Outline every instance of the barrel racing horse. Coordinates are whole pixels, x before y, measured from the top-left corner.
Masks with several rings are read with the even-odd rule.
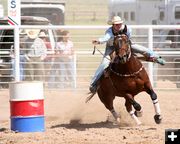
[[[134,99],[135,96],[141,92],[145,91],[148,95],[149,94],[153,104],[155,112],[154,119],[157,124],[161,124],[162,117],[160,107],[157,96],[152,87],[150,80],[146,71],[141,62],[132,52],[130,41],[127,36],[123,34],[124,35],[119,35],[115,36],[114,40],[115,56],[113,61],[109,66],[107,72],[108,70],[108,76],[103,75],[100,80],[98,86],[97,93],[101,101],[109,111],[110,111],[117,122],[118,123],[120,123],[120,118],[114,108],[113,104],[113,100],[114,100],[116,96],[125,98],[125,102],[126,110],[135,121],[137,125],[141,125],[141,121],[137,118],[142,115],[142,112],[140,104]],[[87,99],[86,102],[90,100],[94,95],[95,94],[91,94]]]

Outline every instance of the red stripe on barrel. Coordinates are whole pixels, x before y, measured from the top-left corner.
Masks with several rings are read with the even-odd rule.
[[[10,110],[11,116],[16,116],[14,117],[21,116],[40,116],[44,115],[44,100],[30,100],[26,101],[10,101]]]

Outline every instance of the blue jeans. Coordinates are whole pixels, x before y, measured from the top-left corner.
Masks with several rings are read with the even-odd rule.
[[[158,57],[153,51],[143,46],[136,44],[131,44],[132,50],[134,53],[141,53],[139,54],[145,55],[149,57]]]
[[[50,80],[49,87],[52,88],[57,87],[57,86],[61,88],[64,88],[66,84],[72,85],[70,86],[73,87],[75,86],[75,72],[74,63],[74,59],[73,57],[63,56],[60,57],[58,57],[54,59],[54,64],[52,66],[52,70],[50,72],[50,77],[49,82]],[[58,86],[57,83],[54,82],[58,82]]]
[[[92,79],[90,84],[93,86],[96,85],[97,82],[103,74],[104,70],[109,66],[110,60],[106,57],[109,55],[114,51],[114,48],[112,47],[108,47],[106,44],[106,48],[105,53],[101,62],[101,63],[95,73]],[[157,55],[151,50],[143,46],[136,44],[132,44],[131,47],[132,47],[132,51],[135,53],[139,53],[143,55],[145,55],[149,57],[160,57]]]
[[[114,48],[112,47],[108,47],[106,44],[106,49],[104,55],[103,54],[103,58],[101,62],[101,63],[95,73],[92,79],[90,84],[94,86],[94,84],[95,86],[98,80],[99,80],[102,75],[104,71],[109,65],[110,61],[108,57],[114,50]]]
[[[72,56],[65,56],[63,57],[59,57],[59,73],[58,71],[60,78],[59,76],[60,85],[58,86],[62,87],[70,85],[68,86],[73,87],[74,87],[75,78],[74,75],[75,77],[74,68],[74,60]]]

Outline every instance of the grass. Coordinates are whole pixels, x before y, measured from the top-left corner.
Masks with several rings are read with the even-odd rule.
[[[66,6],[65,23],[68,25],[96,25],[100,24],[101,25],[106,23],[108,18],[108,0],[90,0],[92,1],[86,0],[67,0]]]
[[[67,0],[66,6],[65,23],[67,25],[105,25],[108,19],[108,0],[91,0],[93,1],[85,0]],[[95,55],[90,54],[93,50],[92,39],[96,39],[104,34],[104,30],[100,29],[90,30],[71,30],[70,28],[69,32],[70,31],[72,38],[73,43],[74,41],[74,48],[76,52],[85,51],[83,50],[91,52],[88,54],[78,54],[77,57],[77,72],[79,76],[87,75],[92,76],[95,70],[98,66],[102,58],[102,57],[97,50]],[[106,45],[99,45],[101,46],[97,46],[97,48],[104,52],[105,46]],[[87,80],[90,80],[90,78],[86,77]]]

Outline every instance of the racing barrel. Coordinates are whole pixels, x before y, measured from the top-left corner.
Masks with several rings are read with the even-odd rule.
[[[11,130],[18,132],[42,132],[45,130],[44,126],[45,124],[44,119],[45,121],[44,114],[44,101],[43,86],[43,82],[40,82],[37,81],[33,82],[17,82],[11,83],[9,89],[10,89],[9,94],[10,92],[10,112],[11,126]]]

